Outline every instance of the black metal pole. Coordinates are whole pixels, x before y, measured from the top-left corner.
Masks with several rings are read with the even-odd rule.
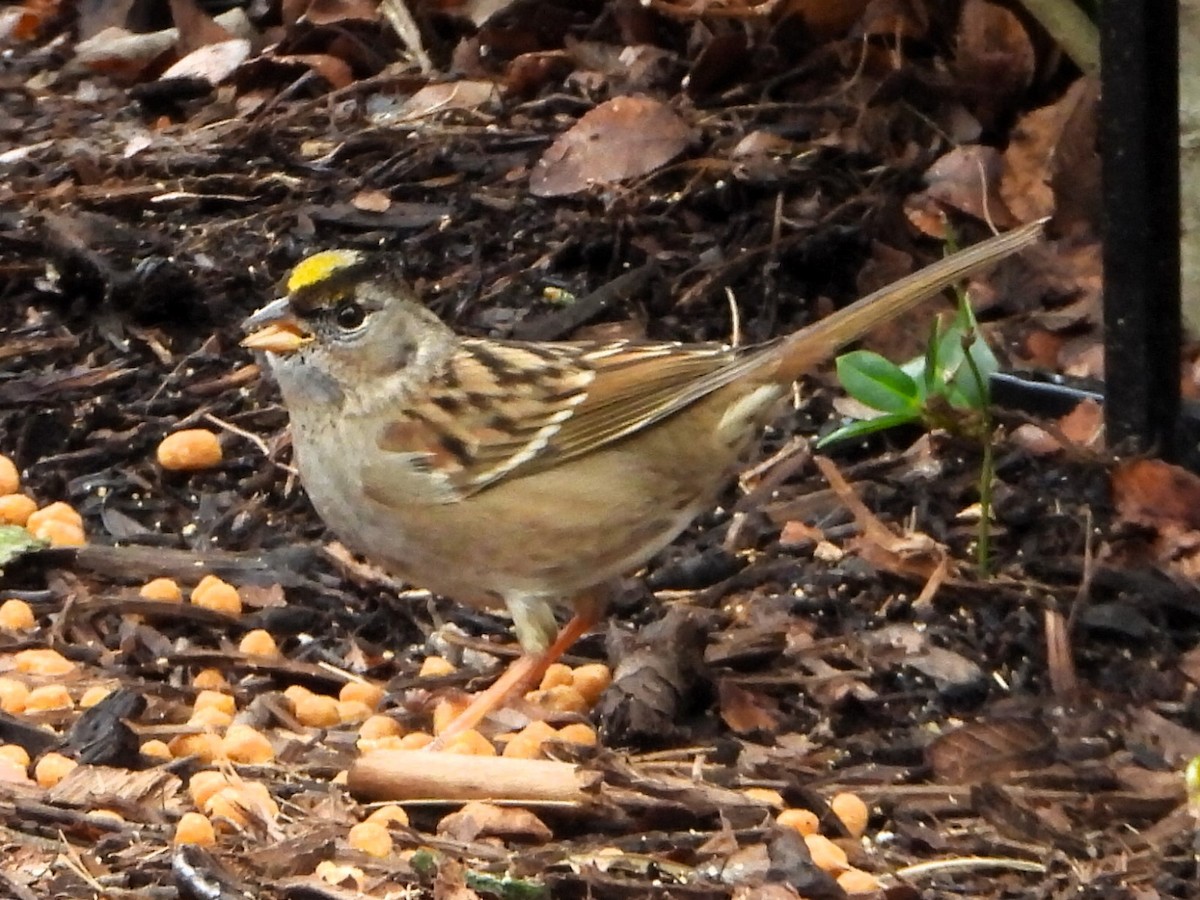
[[[1173,458],[1178,455],[1177,437],[1181,344],[1178,81],[1178,0],[1106,0],[1100,4],[1102,86],[1100,131],[1103,166],[1105,222],[1103,262],[1104,282],[1106,427],[1110,446],[1123,445]]]

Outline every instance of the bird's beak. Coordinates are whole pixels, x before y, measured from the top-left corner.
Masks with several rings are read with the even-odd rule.
[[[287,298],[281,298],[258,310],[243,322],[242,328],[250,332],[242,341],[241,345],[250,349],[266,351],[277,354],[284,355],[292,353],[313,340],[313,335],[304,328],[293,312]]]

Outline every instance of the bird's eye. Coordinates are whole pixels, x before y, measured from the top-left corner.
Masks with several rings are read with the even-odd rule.
[[[335,313],[335,319],[338,326],[345,330],[352,330],[361,326],[365,321],[366,313],[362,306],[357,303],[352,302],[341,305]]]

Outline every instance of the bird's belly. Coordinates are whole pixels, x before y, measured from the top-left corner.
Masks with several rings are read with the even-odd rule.
[[[679,458],[657,452],[634,453],[626,442],[572,461],[570,465],[550,468],[521,478],[511,478],[457,503],[411,503],[402,508],[363,499],[360,488],[324,473],[310,473],[301,457],[301,476],[314,506],[331,530],[356,551],[414,585],[475,605],[496,605],[503,597],[534,596],[563,601],[636,569],[673,540],[700,513],[709,506],[736,454],[724,447],[679,447]]]

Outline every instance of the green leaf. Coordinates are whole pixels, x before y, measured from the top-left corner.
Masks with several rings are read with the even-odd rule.
[[[920,423],[920,415],[905,413],[888,413],[869,419],[850,422],[838,428],[818,441],[816,445],[819,450],[832,444],[852,440],[860,439],[879,432],[902,425]]]
[[[49,546],[48,542],[35,538],[22,527],[14,525],[2,525],[0,529],[0,570],[16,559],[35,551],[43,549]]]
[[[839,379],[845,390],[854,398],[872,408],[888,413],[917,413],[920,405],[920,390],[915,380],[898,366],[876,353],[859,350],[838,357],[836,366]]]

